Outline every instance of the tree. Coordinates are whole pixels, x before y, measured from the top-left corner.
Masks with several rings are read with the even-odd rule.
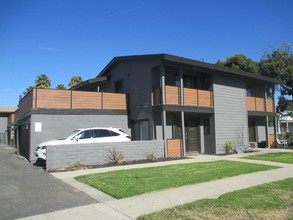
[[[81,83],[82,81],[83,83],[83,79],[79,76],[73,76],[70,80],[69,86],[72,87],[77,85]]]
[[[56,86],[56,89],[62,90],[66,90],[67,89],[64,84],[60,84]]]
[[[34,86],[30,86],[25,89],[27,90],[23,92],[23,96],[24,96],[28,93],[33,89],[34,89]]]
[[[35,87],[38,88],[50,88],[51,86],[51,81],[47,75],[43,74],[42,74],[38,76],[36,81],[35,82]]]
[[[242,54],[236,54],[236,55],[229,57],[223,62],[220,60],[217,61],[216,65],[220,65],[225,67],[229,67],[235,69],[245,71],[247,72],[258,73],[258,66],[257,62],[256,62]]]
[[[262,58],[259,64],[259,73],[262,75],[270,77],[284,81],[285,84],[280,86],[280,91],[282,96],[288,95],[292,96],[293,94],[293,59],[292,46],[291,48],[292,42],[288,42],[286,43],[285,43],[280,47],[276,49],[271,49],[271,51],[265,53]]]

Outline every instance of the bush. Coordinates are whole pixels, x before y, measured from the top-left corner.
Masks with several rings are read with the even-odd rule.
[[[234,141],[230,140],[226,142],[225,145],[225,149],[227,154],[232,154],[236,152],[236,143]]]
[[[288,144],[292,143],[293,141],[293,131],[291,131],[286,133],[285,133],[281,135],[278,135],[278,138],[281,140],[287,140]]]
[[[106,159],[111,162],[115,164],[122,164],[124,161],[124,153],[123,155],[122,151],[117,151],[115,147],[114,149],[110,150],[112,149],[109,149],[107,154],[106,155]]]
[[[146,153],[146,159],[149,161],[153,162],[157,160],[157,158],[154,152],[149,152],[151,153]]]

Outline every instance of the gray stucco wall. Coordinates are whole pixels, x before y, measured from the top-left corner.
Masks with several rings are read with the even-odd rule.
[[[109,155],[109,151],[113,150],[114,148],[118,151],[122,152],[124,156],[124,160],[127,161],[146,159],[147,154],[154,153],[158,159],[164,157],[164,141],[160,140],[153,140],[151,141],[143,141],[121,142],[110,143],[88,144],[79,144],[67,145],[51,146],[47,147],[47,157],[46,166],[47,170],[66,167],[70,166],[77,162],[83,165],[98,165],[105,164],[111,162],[107,159],[107,155]]]
[[[34,154],[34,150],[36,146],[42,142],[50,140],[55,139],[63,138],[69,134],[74,130],[79,128],[98,127],[117,127],[121,129],[128,134],[130,134],[130,130],[128,127],[128,122],[127,115],[31,115],[31,139],[30,146],[31,144],[30,157],[30,161],[34,162],[38,159]],[[38,126],[41,126],[41,131],[38,131]]]
[[[223,75],[219,76],[216,73],[214,76],[214,83],[213,87],[214,91],[214,107],[215,115],[214,119],[215,127],[215,132],[216,154],[220,154],[225,152],[225,143],[229,140],[233,140],[237,143],[244,141],[241,145],[248,146],[248,120],[246,102],[246,85],[244,80],[235,78],[227,77]]]

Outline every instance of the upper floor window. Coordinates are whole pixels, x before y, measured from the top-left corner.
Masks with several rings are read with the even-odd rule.
[[[195,77],[188,76],[184,76],[183,79],[183,83],[185,88],[197,88],[197,78]]]
[[[119,81],[115,81],[115,93],[124,93],[123,82],[123,80],[117,80]]]
[[[203,82],[202,88],[205,90],[209,90],[210,88],[210,84],[209,77],[203,77],[202,84]]]
[[[267,99],[273,99],[273,88],[271,87],[267,87],[266,89]]]
[[[176,87],[179,87],[180,85],[180,78],[178,73],[175,74],[175,78],[174,82]]]
[[[251,88],[247,88],[246,91],[246,95],[249,97],[253,96],[252,95],[252,89]]]

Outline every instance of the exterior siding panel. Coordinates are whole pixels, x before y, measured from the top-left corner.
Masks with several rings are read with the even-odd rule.
[[[216,153],[219,154],[225,153],[225,144],[228,140],[232,140],[236,142],[236,145],[243,145],[248,146],[248,120],[246,104],[246,87],[245,82],[240,79],[222,76],[220,77],[215,74],[214,79],[214,100],[215,122],[215,133]]]

